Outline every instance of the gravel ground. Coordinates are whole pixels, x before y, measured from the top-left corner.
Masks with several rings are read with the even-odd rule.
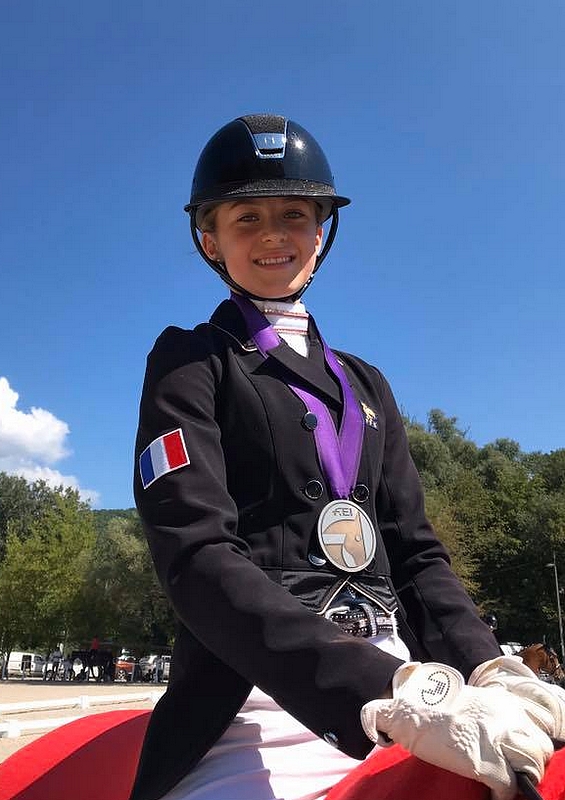
[[[44,682],[40,679],[20,680],[16,678],[0,681],[0,724],[67,717],[79,717],[111,710],[138,709],[152,709],[157,698],[164,690],[166,686],[143,683],[130,684],[123,682],[116,682],[108,684],[100,684],[93,682]],[[21,703],[63,700],[87,695],[92,703],[117,695],[132,695],[131,700],[108,701],[99,705],[92,704],[89,708],[56,706],[52,706],[47,710],[24,711],[12,708],[6,709],[6,705]],[[16,737],[0,736],[0,762],[32,741],[40,737],[46,731],[25,733]],[[145,694],[147,699],[138,699],[135,695]]]

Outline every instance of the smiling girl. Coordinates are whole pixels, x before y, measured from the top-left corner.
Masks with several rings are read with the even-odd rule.
[[[532,721],[510,689],[479,687],[512,671],[456,576],[425,515],[421,487],[409,451],[402,420],[387,381],[378,370],[353,355],[330,349],[301,299],[330,248],[338,226],[338,210],[350,201],[337,193],[327,159],[315,139],[298,124],[278,115],[253,115],[232,120],[208,141],[196,166],[189,211],[193,238],[201,255],[231,289],[231,295],[195,330],[165,329],[148,357],[136,446],[135,497],[158,575],[179,619],[167,691],[152,712],[131,800],[311,800],[322,797],[376,746],[395,739],[426,760],[485,781],[500,800],[511,797],[516,785],[513,770],[521,767],[538,779],[553,747],[542,725]]]

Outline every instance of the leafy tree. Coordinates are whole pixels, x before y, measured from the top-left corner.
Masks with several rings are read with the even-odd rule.
[[[548,493],[565,495],[565,449],[560,449],[547,454],[543,454],[537,453],[525,458],[524,462],[527,468],[531,470],[533,475],[538,476],[543,482],[544,488]]]
[[[431,409],[428,415],[428,427],[431,432],[438,436],[440,440],[447,444],[450,442],[463,436],[462,432],[458,429],[456,424],[458,420],[456,417],[447,417],[440,409]]]
[[[16,643],[23,646],[42,647],[48,650],[71,635],[81,611],[78,601],[94,541],[94,531],[91,511],[80,499],[77,492],[69,489],[51,491],[50,502],[46,504],[40,516],[28,522],[22,536],[22,525],[9,525],[5,558],[0,567],[0,628],[4,650],[11,650]]]
[[[479,586],[476,576],[477,566],[467,545],[464,526],[458,518],[457,509],[452,503],[447,493],[441,490],[435,489],[426,493],[426,513],[433,526],[438,537],[446,548],[450,556],[453,568],[469,593],[473,597],[479,592]]]
[[[449,447],[438,436],[427,431],[422,426],[412,422],[407,424],[407,434],[412,457],[420,475],[423,484],[426,490],[445,485],[453,471],[454,467]]]
[[[473,539],[473,546],[479,569],[481,595],[492,610],[496,610],[504,638],[531,641],[542,641],[551,634],[551,590],[543,566],[559,539],[560,519],[558,504],[550,499],[539,476],[535,475],[517,444],[508,440],[498,440],[480,449],[476,474],[489,500],[486,526],[480,535]]]
[[[492,449],[501,453],[508,461],[516,463],[522,461],[522,453],[519,444],[514,440],[506,438],[499,438],[491,445]]]
[[[128,509],[114,509],[108,510],[104,509],[94,510],[93,515],[94,524],[97,536],[104,535],[109,526],[115,518],[121,519],[132,520],[137,520],[137,512],[135,508],[130,508]]]
[[[501,624],[501,637],[524,641],[542,641],[545,637],[556,643],[558,626],[554,593],[548,572],[544,568],[554,550],[558,561],[565,552],[565,449],[548,454],[524,454],[516,441],[500,438],[479,449],[458,426],[456,418],[447,416],[437,408],[429,412],[427,429],[413,421],[405,421],[411,450],[425,487],[427,512],[439,536],[451,554],[454,568],[481,608],[495,611]]]
[[[52,502],[53,492],[44,481],[37,481],[29,484],[24,478],[0,472],[0,562],[4,555],[6,540],[9,526],[12,532],[24,536],[32,521],[38,518],[48,505]]]
[[[428,429],[438,437],[449,448],[453,462],[463,468],[474,468],[476,461],[477,449],[476,445],[467,438],[467,433],[456,426],[458,421],[456,417],[447,417],[440,409],[432,409],[428,414]]]
[[[9,523],[6,541],[6,555],[0,567],[0,650],[10,653],[17,644],[35,646],[41,642],[43,632],[37,614],[37,596],[34,588],[43,586],[48,578],[47,567],[43,559],[42,543],[36,538],[30,538],[23,540],[11,529]]]
[[[174,622],[172,612],[159,584],[156,576],[140,521],[136,514],[127,513],[121,516],[110,516],[105,527],[99,533],[92,556],[84,590],[83,605],[90,611],[88,620],[91,631],[104,632],[105,639],[139,650],[171,644],[174,628]]]

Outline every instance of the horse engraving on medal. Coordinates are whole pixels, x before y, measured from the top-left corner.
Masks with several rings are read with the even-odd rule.
[[[357,572],[367,567],[374,557],[376,549],[376,533],[370,518],[360,507],[347,500],[335,500],[326,505],[322,511],[318,523],[318,536],[320,545],[327,558],[334,566],[343,571],[350,572]]]

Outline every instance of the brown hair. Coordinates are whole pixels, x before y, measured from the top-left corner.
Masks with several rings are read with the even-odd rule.
[[[215,232],[215,221],[216,213],[219,203],[213,204],[205,204],[199,208],[198,208],[196,216],[196,222],[198,229],[202,232],[206,232],[211,233]]]

